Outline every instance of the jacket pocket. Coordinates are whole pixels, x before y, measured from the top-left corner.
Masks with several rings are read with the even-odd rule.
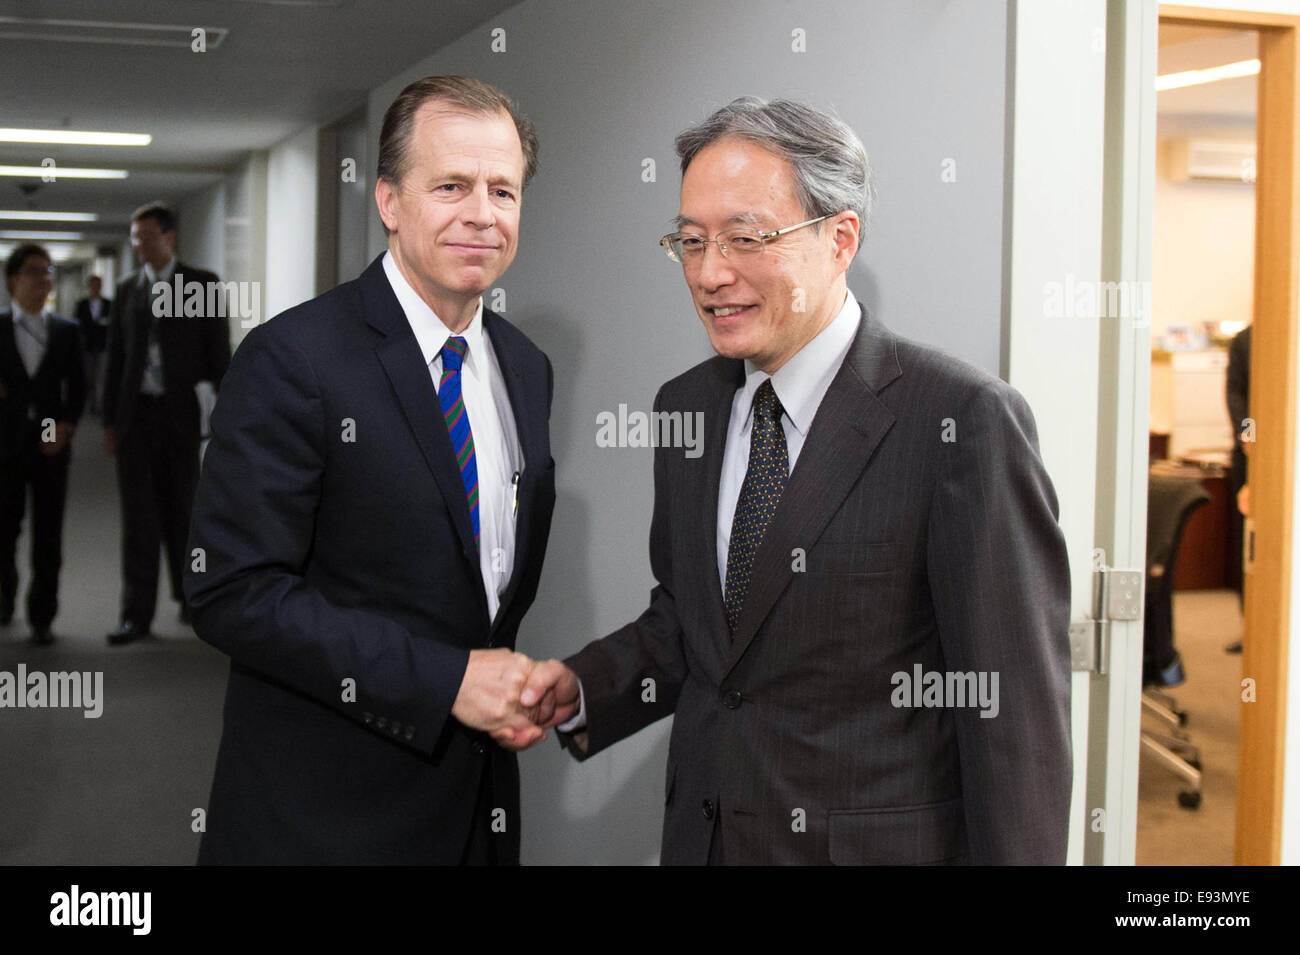
[[[963,800],[960,796],[947,801],[917,806],[890,808],[830,810],[828,814],[829,853],[832,863],[839,865],[921,865],[958,862],[965,852]]]

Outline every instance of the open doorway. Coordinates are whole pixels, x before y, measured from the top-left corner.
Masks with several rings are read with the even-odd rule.
[[[1150,449],[1142,752],[1139,770],[1137,864],[1232,864],[1234,852],[1242,668],[1244,507],[1248,508],[1247,454],[1254,436],[1248,424],[1249,339],[1254,303],[1258,33],[1253,29],[1161,22],[1159,32],[1153,279],[1151,303]]]
[[[1244,643],[1236,702],[1239,732],[1232,862],[1241,865],[1276,865],[1283,861],[1283,812],[1288,720],[1287,697],[1293,602],[1292,533],[1296,501],[1296,411],[1300,286],[1300,99],[1300,16],[1233,9],[1160,4],[1160,25],[1255,31],[1258,52],[1252,302],[1249,371],[1249,415],[1254,437],[1249,456],[1249,523],[1246,529],[1250,561],[1245,578]]]

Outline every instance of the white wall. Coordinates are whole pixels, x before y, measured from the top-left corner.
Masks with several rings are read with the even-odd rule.
[[[180,236],[178,258],[191,265],[213,271],[222,279],[226,279],[225,245],[226,188],[223,180],[188,197],[179,204]]]
[[[648,409],[660,384],[712,354],[680,273],[656,245],[680,206],[674,135],[739,95],[786,96],[834,110],[860,134],[876,168],[880,197],[861,253],[847,276],[856,295],[898,334],[933,343],[996,374],[1001,358],[1003,201],[1007,10],[1002,2],[953,3],[948,0],[828,0],[793,5],[786,0],[727,0],[613,4],[596,0],[527,0],[370,92],[370,143],[376,143],[383,113],[406,82],[428,73],[464,73],[501,85],[539,127],[540,171],[524,195],[518,258],[498,284],[509,300],[506,315],[551,356],[556,372],[551,432],[559,496],[538,598],[520,633],[520,648],[533,656],[565,656],[643,611],[653,582],[645,555],[651,504],[651,450],[600,448],[595,439],[596,414],[620,407]],[[529,863],[652,863],[659,853],[668,726],[665,720],[579,766],[550,743],[522,757],[523,860]],[[372,201],[371,253],[386,247]],[[505,51],[492,52],[492,30],[504,30]],[[795,31],[806,36],[806,52],[793,42]]]
[[[313,125],[271,148],[267,159],[265,305],[267,318],[315,296],[317,237],[317,129]]]
[[[1199,328],[1201,322],[1231,320],[1250,323],[1253,303],[1255,215],[1255,185],[1237,182],[1175,182],[1158,175],[1155,192],[1152,338],[1155,342],[1169,324],[1190,324]]]

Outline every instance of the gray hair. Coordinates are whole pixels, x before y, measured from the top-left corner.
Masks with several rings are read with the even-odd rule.
[[[858,214],[864,234],[876,193],[869,160],[861,140],[847,124],[833,116],[801,103],[780,99],[770,101],[749,95],[735,100],[677,136],[675,143],[683,175],[700,150],[727,136],[739,137],[771,150],[788,161],[793,169],[797,198],[809,219],[851,210]]]

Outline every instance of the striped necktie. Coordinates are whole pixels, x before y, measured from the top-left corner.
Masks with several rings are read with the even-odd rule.
[[[455,454],[468,500],[474,537],[477,551],[480,535],[479,492],[477,467],[472,433],[462,394],[461,369],[468,347],[465,338],[452,336],[441,349],[443,371],[438,391],[439,402]]]
[[[729,631],[735,633],[749,588],[754,559],[785,488],[789,473],[788,450],[781,420],[783,409],[769,378],[758,389],[754,397],[748,466],[737,503],[728,546],[724,601],[724,608]]]

